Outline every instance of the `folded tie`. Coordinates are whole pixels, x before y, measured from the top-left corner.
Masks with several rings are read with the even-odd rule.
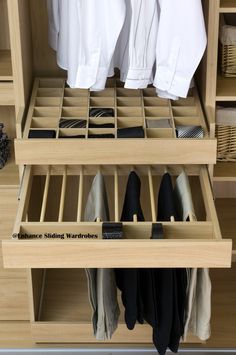
[[[114,134],[90,134],[89,133],[88,138],[115,138]]]
[[[10,152],[9,148],[9,144],[10,140],[9,141],[8,137],[6,133],[3,133],[4,124],[2,123],[0,123],[0,169],[2,169],[5,165],[9,156]]]
[[[84,138],[85,138],[85,135],[75,135],[73,136],[59,136],[60,139],[68,139],[81,138],[79,139]]]
[[[115,127],[114,123],[105,123],[101,124],[93,123],[90,122],[89,124],[89,128],[113,128]]]
[[[170,119],[146,119],[147,128],[172,128],[171,121]]]
[[[38,129],[40,130],[30,130],[29,133],[28,138],[54,138],[56,137],[56,133],[55,130],[42,130]]]
[[[176,126],[176,132],[177,138],[203,138],[204,136],[204,132],[202,127],[200,126],[195,126],[191,125],[193,126]]]
[[[117,138],[144,138],[144,130],[142,126],[139,126],[137,127],[119,128],[117,131]]]
[[[62,128],[86,128],[87,121],[83,119],[67,119],[61,118],[59,123],[59,127]]]
[[[89,116],[92,117],[114,117],[114,109],[110,108],[90,108],[89,112]]]

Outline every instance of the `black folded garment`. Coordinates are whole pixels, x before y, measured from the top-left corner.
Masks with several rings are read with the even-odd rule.
[[[61,118],[59,122],[59,127],[62,128],[86,128],[87,122],[85,119],[67,119]]]
[[[61,136],[58,138],[63,139],[69,139],[78,138],[82,139],[85,138],[85,135],[75,135],[73,136]]]
[[[112,134],[108,133],[110,134],[90,134],[89,133],[88,138],[115,138],[115,136],[116,135]]]
[[[56,131],[54,130],[44,130],[39,129],[35,130],[30,130],[29,133],[28,138],[41,138],[45,139],[44,138],[48,139],[51,138],[55,138],[56,136]]]
[[[114,117],[114,109],[112,108],[90,108],[89,112],[89,116],[92,117]]]
[[[137,127],[119,128],[117,131],[117,138],[144,138],[144,130],[142,126],[137,126]]]
[[[101,124],[93,123],[89,123],[89,128],[113,128],[115,127],[114,123],[105,123]]]

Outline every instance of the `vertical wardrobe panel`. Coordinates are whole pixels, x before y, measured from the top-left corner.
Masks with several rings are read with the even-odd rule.
[[[66,75],[64,71],[59,69],[56,62],[56,56],[54,51],[49,47],[48,42],[48,20],[47,13],[46,0],[30,0],[31,23],[32,27],[32,36],[33,56],[34,76],[61,76]]]
[[[10,42],[9,29],[9,25],[7,9],[7,1],[5,0],[0,0],[0,50],[10,50]]]

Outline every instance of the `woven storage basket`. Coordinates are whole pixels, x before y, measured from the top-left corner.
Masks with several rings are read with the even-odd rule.
[[[9,142],[10,142],[6,133],[3,132],[4,124],[2,123],[0,123],[0,169],[2,169],[5,165],[9,156],[10,153],[9,148]]]
[[[221,52],[221,66],[222,74],[226,77],[236,77],[236,18],[235,14],[228,14],[226,15],[222,15],[221,18],[220,34]]]
[[[222,161],[236,161],[236,108],[224,108],[218,107],[216,115],[216,126],[217,148],[217,160]]]

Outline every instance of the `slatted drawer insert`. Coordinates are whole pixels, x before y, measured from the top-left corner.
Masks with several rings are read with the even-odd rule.
[[[152,223],[156,222],[157,199],[161,177],[164,172],[164,168],[160,166],[81,166],[69,165],[67,166],[28,166],[25,171],[20,204],[14,229],[14,233],[26,234],[26,239],[14,239],[3,242],[3,250],[5,265],[11,267],[136,267],[138,259],[139,267],[226,267],[231,265],[231,240],[222,240],[215,209],[206,167],[190,166],[184,168],[190,178],[195,209],[197,216],[197,221],[185,222],[163,222],[164,240],[150,240],[152,227]],[[84,222],[84,211],[91,183],[99,168],[104,175],[109,199],[110,221],[119,222],[123,204],[127,179],[131,170],[135,169],[141,179],[141,202],[146,222],[137,222],[135,216],[133,222],[123,221],[123,240],[102,240],[102,222]],[[182,171],[183,167],[169,166],[168,169],[174,179]],[[27,235],[31,235],[32,239],[28,239]],[[89,233],[93,238],[87,237]]]

